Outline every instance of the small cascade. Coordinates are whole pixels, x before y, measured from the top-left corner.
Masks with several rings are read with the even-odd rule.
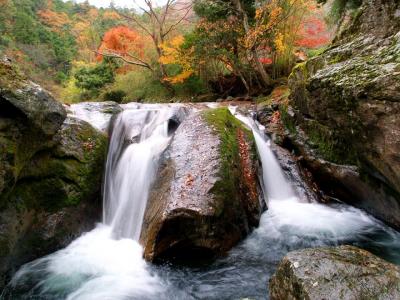
[[[117,118],[114,123],[107,160],[103,192],[104,196],[103,205],[103,223],[111,226],[115,238],[131,238],[137,241],[140,236],[143,218],[151,185],[153,183],[158,164],[159,158],[168,145],[171,137],[171,131],[177,123],[172,118],[177,111],[165,105],[163,109],[151,108],[125,109]]]
[[[143,258],[143,249],[138,242],[145,208],[152,182],[156,179],[157,166],[161,156],[168,145],[173,131],[185,115],[185,111],[166,105],[141,105],[133,103],[121,107],[125,110],[114,120],[106,167],[104,191],[103,223],[74,241],[66,248],[22,266],[1,295],[0,299],[117,299],[178,299],[237,299],[241,298],[262,299],[268,298],[268,282],[278,263],[288,251],[303,248],[344,244],[352,244],[372,251],[400,265],[400,234],[362,211],[339,203],[328,205],[302,201],[297,197],[290,181],[285,176],[271,148],[271,142],[262,132],[262,128],[252,119],[237,113],[235,107],[230,107],[231,113],[253,130],[263,170],[263,187],[265,196],[268,200],[268,210],[262,215],[259,227],[225,257],[200,269],[194,269],[168,265],[157,266],[146,263]],[[86,120],[103,120],[97,115],[93,116],[89,114]]]
[[[237,112],[235,106],[230,106],[229,109],[234,116],[252,130],[256,143],[259,156],[262,166],[263,176],[262,180],[265,197],[268,202],[275,200],[297,200],[294,191],[292,187],[285,177],[281,168],[271,148],[271,141],[261,132],[262,126],[249,117],[244,116]]]

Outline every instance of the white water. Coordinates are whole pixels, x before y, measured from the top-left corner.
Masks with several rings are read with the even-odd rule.
[[[155,267],[145,262],[142,257],[143,251],[138,242],[142,220],[151,181],[155,179],[155,171],[159,157],[169,142],[167,122],[174,112],[168,107],[141,107],[137,105],[128,105],[116,121],[111,139],[105,177],[104,224],[100,224],[92,231],[77,239],[64,249],[25,265],[17,272],[9,286],[10,299],[20,298],[53,299],[115,300],[122,299],[238,299],[242,298],[265,299],[267,294],[266,285],[278,262],[288,251],[300,248],[348,243],[372,246],[387,252],[388,257],[399,262],[399,235],[362,211],[340,204],[329,206],[299,201],[273,153],[269,143],[253,120],[237,114],[236,116],[253,130],[263,168],[263,182],[265,194],[268,199],[268,211],[262,215],[260,226],[240,245],[233,249],[228,256],[201,270],[179,269],[167,266]]]
[[[168,121],[172,115],[172,109],[153,110],[149,109],[129,109],[122,112],[115,122],[107,159],[105,176],[103,212],[103,222],[112,228],[115,237],[131,238],[137,241],[139,239],[150,187],[153,182],[158,165],[158,161],[161,154],[166,148],[170,140],[168,133]]]
[[[111,104],[107,102],[80,102],[82,103],[73,104],[66,108],[69,112],[69,116],[77,118],[85,121],[89,123],[94,127],[101,131],[106,132],[110,120],[113,115],[112,111],[117,109],[118,105],[115,107]],[[108,113],[107,110],[111,110]]]

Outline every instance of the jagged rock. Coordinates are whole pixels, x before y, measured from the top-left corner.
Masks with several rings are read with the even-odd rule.
[[[219,108],[191,114],[185,119],[176,132],[164,161],[149,199],[142,229],[141,241],[145,249],[145,259],[154,261],[164,259],[210,258],[224,254],[246,235],[252,227],[257,226],[263,207],[260,197],[260,190],[257,177],[258,165],[252,133],[246,129],[230,113],[227,108]]]
[[[270,300],[319,299],[331,300],[344,299],[386,299],[388,300],[400,298],[400,268],[379,258],[364,250],[351,246],[339,246],[341,247],[306,249],[292,252],[286,255],[280,263],[276,272],[270,280]]]
[[[46,135],[54,135],[66,117],[66,113],[61,103],[55,101],[50,93],[43,89],[38,85],[30,81],[14,70],[11,64],[3,61],[0,64],[0,116],[7,116],[11,114],[17,115],[22,114],[26,117],[29,122],[39,130]]]
[[[289,80],[291,91],[291,104],[294,114],[289,115],[290,107],[281,112],[282,118],[290,132],[293,142],[303,157],[304,162],[323,186],[327,186],[327,192],[367,211],[395,227],[400,228],[400,13],[400,3],[396,1],[368,0],[353,14],[353,20],[343,28],[331,47],[321,54],[294,68]],[[330,180],[334,184],[324,183],[326,179]]]
[[[13,70],[12,65],[0,63],[0,148],[0,288],[7,279],[21,264],[56,250],[64,246],[83,231],[91,228],[100,216],[100,207],[99,194],[102,172],[106,153],[107,137],[87,123],[73,118],[66,118],[66,113],[62,105],[52,98],[50,94],[38,86],[30,82]]]

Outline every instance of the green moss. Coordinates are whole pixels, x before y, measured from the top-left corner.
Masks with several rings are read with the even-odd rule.
[[[296,124],[294,118],[289,115],[288,112],[288,106],[283,104],[279,106],[280,116],[281,116],[281,120],[284,126],[289,130],[290,134],[295,134],[296,132]]]
[[[256,103],[260,105],[271,105],[272,103],[272,99],[271,95],[267,96],[260,96],[255,99]]]
[[[337,133],[331,130],[326,126],[314,121],[309,121],[304,124],[304,128],[307,135],[309,139],[309,143],[314,147],[323,158],[327,160],[335,163],[344,164],[357,164],[357,154],[355,150],[351,141],[351,137],[343,133],[344,132]]]
[[[255,145],[254,138],[252,132],[248,129],[238,120],[231,114],[227,108],[219,108],[203,111],[203,117],[207,123],[211,126],[220,139],[220,146],[219,151],[222,164],[219,173],[220,180],[214,185],[212,192],[216,197],[222,198],[223,201],[216,201],[216,203],[222,203],[225,205],[240,204],[240,201],[232,201],[239,197],[240,192],[239,190],[241,174],[240,166],[239,145],[237,138],[237,133],[239,129],[244,133],[246,141],[248,141],[252,146],[252,153],[253,159],[257,155]],[[216,209],[221,213],[225,211],[222,207]]]
[[[307,51],[307,55],[309,59],[310,58],[323,54],[328,48],[329,47],[325,46],[323,47],[322,47],[318,49],[311,49]]]
[[[289,79],[294,77],[298,77],[296,76],[298,73],[302,74],[304,79],[308,77],[307,64],[307,62],[303,62],[296,65],[295,66],[292,70],[291,74],[289,75]]]

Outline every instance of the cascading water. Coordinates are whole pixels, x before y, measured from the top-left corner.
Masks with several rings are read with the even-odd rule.
[[[153,181],[158,164],[158,159],[169,143],[168,126],[172,111],[168,109],[157,110],[147,109],[136,109],[134,110],[126,110],[120,114],[115,122],[107,159],[105,178],[103,212],[103,222],[112,228],[115,237],[131,238],[135,240],[139,239],[150,187]]]
[[[146,263],[142,258],[142,247],[135,241],[139,234],[144,207],[151,182],[154,178],[158,158],[168,144],[169,140],[167,120],[174,114],[169,106],[153,106],[145,107],[132,104],[125,107],[125,111],[115,121],[107,162],[107,170],[105,176],[104,224],[99,225],[92,231],[82,236],[60,251],[27,264],[18,271],[2,295],[4,299],[130,299],[268,299],[267,284],[279,261],[288,251],[301,248],[342,244],[351,244],[366,248],[396,263],[400,263],[400,234],[363,212],[343,204],[325,205],[300,201],[285,176],[270,147],[270,141],[266,138],[252,119],[236,114],[236,116],[253,130],[263,168],[263,182],[265,194],[268,199],[268,210],[262,215],[260,226],[246,239],[231,251],[228,256],[202,268],[175,267],[170,265],[154,266]]]

